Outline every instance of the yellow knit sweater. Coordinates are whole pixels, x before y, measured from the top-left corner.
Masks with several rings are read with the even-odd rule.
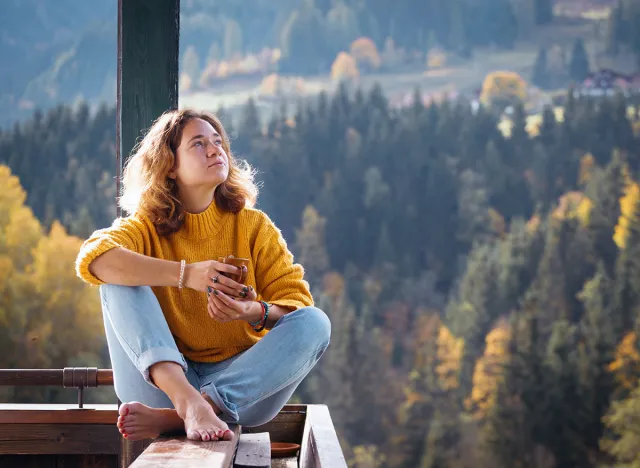
[[[159,236],[149,219],[141,215],[137,215],[116,219],[111,227],[96,231],[82,246],[76,261],[76,269],[79,277],[90,284],[99,285],[104,283],[89,272],[89,265],[95,258],[113,248],[122,247],[141,254],[161,259],[193,263],[230,255],[251,259],[246,284],[254,287],[258,293],[259,299],[294,310],[314,304],[308,284],[303,278],[303,267],[293,263],[293,258],[279,230],[263,212],[255,209],[244,209],[237,214],[221,211],[214,201],[204,212],[197,214],[187,213],[184,225],[178,232],[169,236]],[[206,293],[184,288],[180,290],[176,287],[152,287],[153,291],[158,299],[179,350],[189,359],[199,362],[218,362],[233,356],[247,349],[260,340],[266,331],[256,333],[246,321],[235,321],[223,324],[212,320],[208,315]]]

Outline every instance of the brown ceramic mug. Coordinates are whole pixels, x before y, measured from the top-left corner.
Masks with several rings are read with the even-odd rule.
[[[222,272],[221,274],[230,278],[240,284],[245,284],[247,277],[248,268],[250,263],[250,259],[241,258],[237,258],[231,255],[226,257],[219,257],[218,261],[222,263],[233,265],[242,269],[240,275],[233,274]],[[242,267],[246,267],[243,269]]]

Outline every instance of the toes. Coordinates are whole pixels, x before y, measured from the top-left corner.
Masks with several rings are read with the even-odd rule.
[[[211,437],[210,437],[209,433],[205,430],[198,430],[198,432],[202,441],[209,441]]]
[[[223,431],[222,435],[221,440],[229,441],[233,440],[234,434],[230,429],[227,429]]]
[[[119,414],[122,418],[130,414],[133,404],[131,403],[124,403],[120,405],[119,410]]]
[[[196,440],[201,440],[201,437],[199,432],[194,430],[188,430],[187,433],[187,437],[189,440],[193,440],[198,441]]]

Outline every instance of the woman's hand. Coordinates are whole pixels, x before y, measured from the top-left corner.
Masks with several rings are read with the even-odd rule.
[[[262,308],[260,303],[256,302],[257,295],[253,288],[248,288],[247,297],[243,299],[236,299],[217,289],[213,289],[208,298],[208,312],[211,318],[219,322],[224,323],[236,320],[242,320],[251,322],[255,322],[262,318]]]
[[[234,265],[226,264],[212,260],[208,261],[186,264],[184,275],[184,286],[202,292],[208,292],[209,288],[222,290],[231,295],[241,297],[240,293],[246,287],[224,276],[223,273],[240,276],[240,269]]]

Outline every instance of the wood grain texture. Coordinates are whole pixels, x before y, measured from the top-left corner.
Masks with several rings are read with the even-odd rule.
[[[328,409],[327,405],[307,405],[307,415],[301,447],[300,460],[300,468],[347,468],[347,464],[338,440]]]
[[[229,426],[234,432],[234,441],[219,441],[213,442],[191,441],[184,437],[164,437],[156,439],[137,459],[130,467],[135,468],[197,468],[201,467],[218,468],[231,468],[240,433],[240,426]]]
[[[118,454],[120,449],[120,435],[115,425],[65,424],[0,424],[0,454],[80,454],[85,455],[98,454]]]
[[[118,468],[117,456],[113,455],[14,455],[0,455],[0,467],[5,468]]]
[[[248,434],[255,433],[268,432],[270,435],[271,442],[282,442],[301,443],[306,417],[306,405],[295,405],[300,408],[290,409],[289,404],[271,421],[263,425],[255,427],[243,427],[243,432]]]
[[[264,433],[246,434],[241,434],[239,440],[238,446],[234,462],[234,468],[267,468],[271,466],[271,459],[270,440],[269,433],[263,432]]]
[[[0,424],[107,424],[116,424],[118,415],[117,405],[87,405],[82,409],[78,409],[77,405],[37,404],[0,404]]]
[[[132,441],[122,437],[120,439],[120,445],[119,468],[128,468],[148,447],[153,441],[152,439],[148,439],[136,441]]]
[[[120,177],[123,165],[142,132],[150,127],[153,121],[166,111],[178,107],[178,72],[180,0],[118,0],[118,33],[116,123],[116,136],[117,192],[120,193]],[[118,206],[118,217],[121,210]]]

